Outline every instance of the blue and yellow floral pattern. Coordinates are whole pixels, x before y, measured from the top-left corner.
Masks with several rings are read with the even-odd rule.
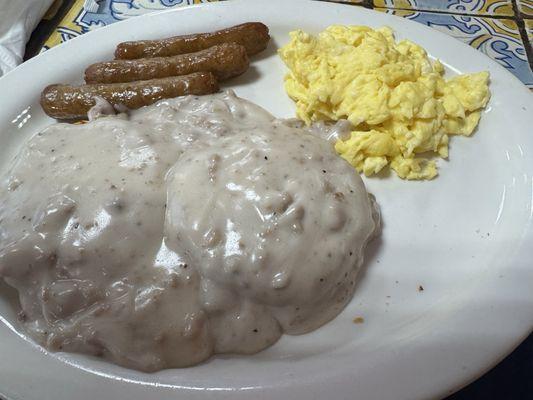
[[[355,0],[332,0],[336,2],[351,3],[357,5],[367,5],[372,2],[375,9],[401,16],[426,25],[446,33],[464,42],[481,51],[502,65],[514,74],[533,90],[533,76],[530,65],[533,60],[528,60],[526,46],[531,46],[526,35],[521,36],[516,19],[524,17],[524,23],[530,42],[533,38],[533,20],[527,18],[528,15],[533,16],[533,0],[517,0],[518,8],[521,15],[515,16],[511,0],[375,0],[371,1]],[[44,50],[87,32],[118,21],[154,11],[219,0],[100,0],[98,12],[94,13],[87,12],[83,7],[84,0],[76,0],[70,10],[45,43]]]
[[[527,18],[528,17],[533,17],[533,0],[517,0],[518,9],[520,10],[521,14]]]
[[[109,24],[151,12],[164,10],[170,8],[210,2],[219,0],[99,0],[98,12],[94,13],[88,12],[83,8],[84,0],[76,0],[70,10],[56,29],[47,40],[43,48],[45,50],[82,34]]]
[[[425,11],[435,11],[458,14],[494,15],[503,16],[513,16],[512,0],[373,0],[376,7]]]
[[[530,44],[531,46],[533,43],[533,19],[529,19],[524,21],[527,34]],[[532,47],[532,52],[533,50],[533,45]]]

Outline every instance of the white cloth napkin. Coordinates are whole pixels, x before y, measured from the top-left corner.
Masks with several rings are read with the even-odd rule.
[[[26,44],[32,32],[53,2],[53,0],[0,0],[0,77],[21,63],[23,58]]]

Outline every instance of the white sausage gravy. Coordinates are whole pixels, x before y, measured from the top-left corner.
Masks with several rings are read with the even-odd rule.
[[[32,338],[50,350],[85,353],[101,356],[123,366],[148,371],[194,365],[217,353],[253,354],[275,343],[282,333],[299,334],[314,330],[337,315],[352,297],[357,272],[362,262],[364,248],[379,227],[378,210],[352,166],[336,155],[330,143],[312,134],[318,131],[275,118],[261,108],[228,92],[200,97],[190,96],[168,100],[125,114],[100,117],[84,125],[56,123],[31,138],[0,180],[0,277],[19,291],[21,324]]]

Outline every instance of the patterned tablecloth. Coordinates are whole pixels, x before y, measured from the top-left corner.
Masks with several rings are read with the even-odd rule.
[[[533,0],[350,0],[337,2],[370,8],[391,14],[395,14],[429,26],[446,33],[468,44],[489,56],[516,75],[524,84],[533,90],[533,48]],[[133,17],[153,11],[200,3],[204,3],[218,0],[99,0],[98,12],[88,12],[84,7],[85,0],[74,0],[71,7],[45,42],[42,51],[52,47],[84,33],[118,21]],[[60,3],[67,0],[56,0]]]

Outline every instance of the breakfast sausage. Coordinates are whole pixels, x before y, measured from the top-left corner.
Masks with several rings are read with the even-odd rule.
[[[127,83],[95,84],[76,86],[56,84],[46,87],[41,94],[41,105],[46,114],[56,119],[72,119],[85,118],[88,112],[95,104],[95,96],[101,97],[113,105],[122,105],[130,109],[135,109],[152,104],[161,99],[187,95],[202,95],[218,92],[218,84],[214,75],[209,72],[199,72],[188,75]]]
[[[195,52],[223,43],[236,43],[242,45],[246,48],[248,55],[253,55],[265,49],[270,39],[268,27],[260,22],[251,22],[209,33],[202,33],[189,35],[177,36],[159,40],[145,40],[125,42],[119,44],[116,49],[115,54],[115,59],[134,59],[152,57],[162,57]]]
[[[218,80],[224,80],[244,73],[249,66],[249,60],[244,46],[233,43],[223,43],[198,52],[168,57],[147,58],[132,60],[116,60],[97,63],[88,67],[85,72],[85,82],[90,83],[112,83],[127,82],[183,75],[201,71],[208,71],[213,73]]]

